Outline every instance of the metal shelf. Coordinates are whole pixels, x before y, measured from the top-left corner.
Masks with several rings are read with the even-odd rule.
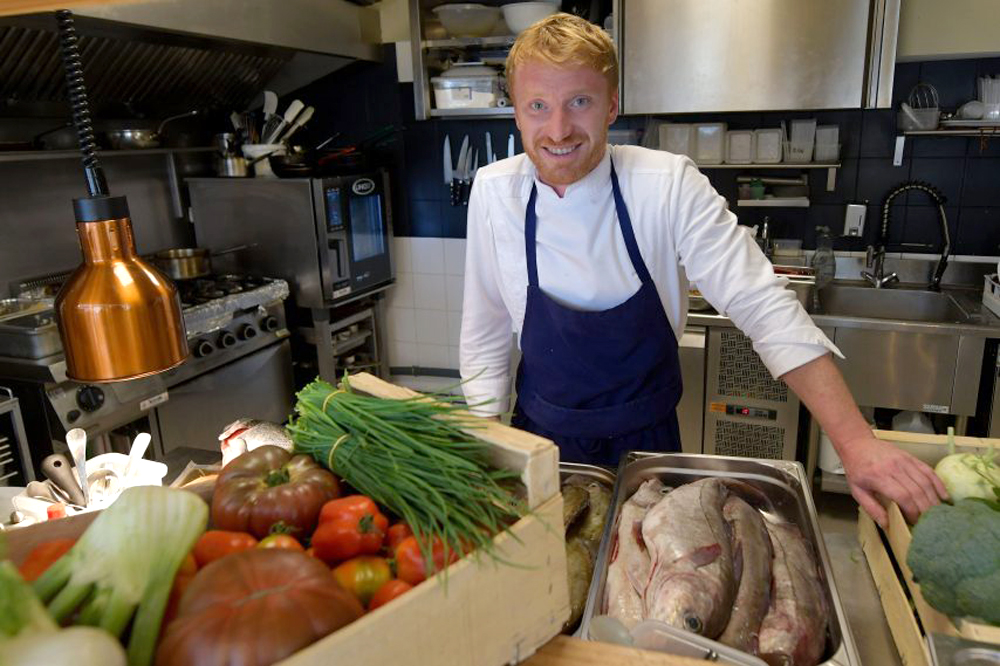
[[[903,136],[932,136],[985,137],[1000,136],[1000,126],[985,126],[980,128],[954,129],[920,130],[903,131]]]
[[[840,163],[761,163],[739,164],[705,164],[697,163],[698,169],[782,169],[786,170],[807,169],[838,169],[843,165]]]
[[[810,200],[805,197],[795,197],[791,198],[774,198],[739,200],[737,202],[737,207],[800,207],[804,208],[810,206]]]
[[[836,493],[850,495],[850,488],[844,475],[830,473],[824,470],[820,470],[820,489],[824,492]]]
[[[454,38],[439,40],[425,40],[421,42],[421,48],[428,49],[458,48],[473,47],[511,47],[517,37],[513,35],[507,35],[505,36],[493,36],[478,38]]]
[[[475,117],[482,118],[486,117],[503,118],[510,118],[514,116],[514,110],[512,106],[506,107],[470,108],[448,109],[430,109],[428,113],[432,117],[442,117],[446,118],[465,117]]]
[[[48,151],[14,151],[0,152],[0,162],[14,162],[81,158],[80,150],[50,150]],[[137,156],[162,155],[211,152],[218,150],[213,147],[191,147],[189,148],[165,148],[122,150],[102,150],[95,153],[100,157]]]

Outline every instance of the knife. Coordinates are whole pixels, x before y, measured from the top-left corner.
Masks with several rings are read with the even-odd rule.
[[[510,133],[508,137],[507,148],[507,158],[515,156],[515,150],[514,135]]]
[[[446,186],[451,187],[453,178],[452,171],[450,137],[446,134],[443,144],[443,168],[444,182]]]
[[[467,207],[471,188],[471,183],[475,176],[475,173],[478,169],[479,154],[477,149],[474,154],[474,159],[473,156],[473,151],[470,150],[466,160],[465,177],[463,189],[463,198],[462,205]],[[471,167],[467,162],[472,161]]]
[[[486,161],[488,165],[494,162],[493,156],[491,136],[490,132],[486,132],[485,135]]]
[[[461,198],[462,183],[466,177],[468,166],[467,161],[469,157],[469,136],[465,135],[461,144],[456,170],[454,176],[454,185],[452,191],[451,205],[455,206],[459,205]]]

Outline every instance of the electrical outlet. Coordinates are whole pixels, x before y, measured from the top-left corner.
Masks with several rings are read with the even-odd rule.
[[[863,235],[866,213],[866,206],[862,204],[848,204],[846,208],[844,226],[844,236],[853,237],[860,237]]]

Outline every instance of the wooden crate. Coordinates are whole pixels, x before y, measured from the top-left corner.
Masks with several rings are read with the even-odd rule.
[[[897,505],[891,503],[888,509],[889,522],[888,529],[883,532],[863,510],[859,510],[859,538],[878,590],[886,617],[898,651],[905,666],[931,666],[932,662],[926,637],[927,633],[939,633],[981,641],[1000,644],[1000,627],[959,619],[957,625],[947,616],[932,608],[924,599],[905,561],[912,537],[910,529]],[[894,563],[902,574],[902,581],[897,574]],[[883,533],[888,543],[888,549],[882,538]]]
[[[467,432],[489,444],[494,465],[520,472],[531,513],[495,539],[496,554],[518,566],[499,565],[488,557],[471,555],[448,568],[446,577],[436,576],[406,594],[281,662],[285,666],[325,666],[331,663],[358,665],[413,664],[432,666],[499,666],[524,660],[559,633],[569,613],[565,547],[562,526],[562,498],[559,492],[558,448],[548,440],[484,419],[481,428],[470,428]],[[10,534],[11,557],[18,563],[36,543],[58,536],[81,533],[95,514],[84,515],[18,530]],[[352,388],[384,398],[408,398],[419,394],[384,382],[371,375],[361,374],[351,377]]]

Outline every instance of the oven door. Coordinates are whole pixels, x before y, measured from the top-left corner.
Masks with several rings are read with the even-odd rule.
[[[220,452],[218,436],[227,425],[240,418],[252,418],[283,423],[291,413],[294,399],[290,343],[287,339],[169,389],[169,400],[156,408],[156,420],[162,448],[161,456],[166,457],[177,448],[193,448]]]
[[[346,263],[346,271],[333,270],[329,272],[347,280],[334,285],[333,300],[337,301],[367,293],[393,281],[393,268],[390,250],[392,243],[392,215],[389,209],[389,190],[388,175],[383,172],[373,172],[368,174],[338,178],[327,184],[326,195],[328,240],[331,248],[329,261],[335,262],[338,268],[342,261]]]

